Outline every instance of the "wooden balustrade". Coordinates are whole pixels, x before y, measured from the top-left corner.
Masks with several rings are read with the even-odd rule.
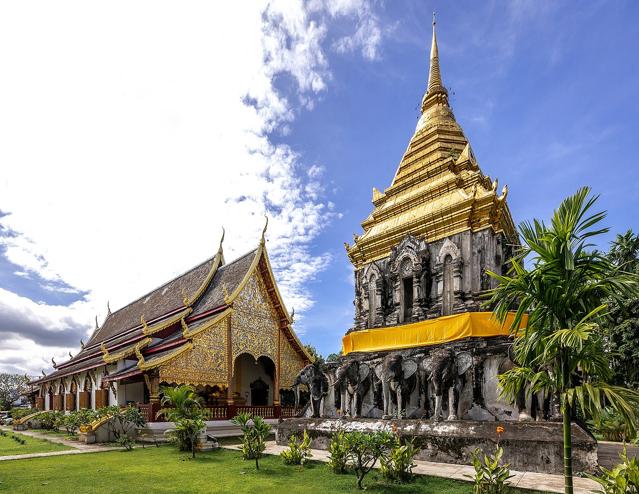
[[[204,419],[208,421],[226,420],[230,420],[240,413],[249,413],[255,416],[260,416],[266,419],[272,419],[281,417],[290,418],[296,415],[295,407],[265,406],[254,406],[234,405],[226,406],[203,406]],[[152,409],[152,404],[144,404],[138,403],[138,407],[145,418],[147,422],[161,421],[166,420],[160,416],[160,419],[154,418],[153,414],[157,412]]]

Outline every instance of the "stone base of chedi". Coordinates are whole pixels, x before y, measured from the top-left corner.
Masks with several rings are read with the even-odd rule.
[[[369,432],[393,431],[402,438],[414,438],[415,445],[421,449],[415,459],[420,460],[469,465],[471,461],[471,453],[476,448],[492,453],[497,438],[496,429],[498,425],[505,427],[499,442],[504,449],[504,460],[514,470],[558,474],[562,472],[563,445],[562,436],[562,424],[557,422],[509,422],[459,421],[435,422],[420,420],[407,420],[294,418],[284,420],[277,425],[276,440],[279,445],[287,445],[291,435],[296,434],[299,438],[305,429],[312,439],[311,447],[315,449],[327,449],[332,436],[337,430]],[[574,423],[572,427],[573,447],[573,463],[575,472],[594,472],[597,466],[597,445],[595,439],[579,426]]]

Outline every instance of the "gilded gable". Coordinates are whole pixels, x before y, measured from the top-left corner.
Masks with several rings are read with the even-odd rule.
[[[257,273],[253,273],[233,303],[232,328],[232,352],[233,362],[240,353],[249,353],[256,359],[262,356],[269,356],[275,364],[277,360],[277,341],[279,324],[277,314],[261,276]]]

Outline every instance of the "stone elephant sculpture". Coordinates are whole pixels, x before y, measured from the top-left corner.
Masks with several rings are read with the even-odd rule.
[[[418,366],[416,361],[409,359],[405,359],[400,353],[391,353],[384,358],[382,362],[375,366],[375,373],[382,385],[383,413],[383,418],[391,418],[393,417],[402,418],[402,414],[413,390],[415,388]],[[395,398],[396,406],[396,410],[393,410],[393,398]]]
[[[369,366],[356,360],[352,360],[342,363],[336,370],[336,376],[335,385],[339,389],[341,397],[341,417],[349,416],[354,418],[358,416],[362,400],[370,386],[370,378],[371,370]]]
[[[459,395],[465,383],[465,374],[471,367],[473,363],[472,355],[468,352],[455,353],[452,349],[440,349],[433,352],[420,362],[420,398],[428,416],[430,407],[429,403],[429,383],[435,396],[435,409],[432,418],[436,421],[443,419],[442,406],[442,399],[447,393],[448,401],[448,415],[447,420],[457,420],[457,411],[459,400]]]
[[[298,374],[293,383],[295,390],[295,408],[299,408],[300,390],[300,385],[306,385],[310,395],[310,405],[312,412],[312,417],[317,418],[324,416],[324,400],[328,393],[329,386],[328,379],[319,364],[315,363],[305,366]]]

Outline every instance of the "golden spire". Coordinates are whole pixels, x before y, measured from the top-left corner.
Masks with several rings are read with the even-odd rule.
[[[435,14],[433,11],[433,20],[432,24],[433,28],[433,32],[430,57],[430,64],[428,85],[427,94],[429,95],[438,92],[442,92],[447,94],[447,91],[443,85],[439,62],[437,41],[436,34],[436,25]]]

